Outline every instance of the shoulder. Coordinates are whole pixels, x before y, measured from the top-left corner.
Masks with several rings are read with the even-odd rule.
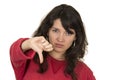
[[[11,46],[9,47],[14,48],[19,47],[22,43],[24,41],[30,38],[20,38],[16,40],[11,44]]]
[[[16,40],[12,43],[15,44],[19,44],[28,39],[30,38],[20,38]]]
[[[30,38],[20,38],[15,41],[16,42],[22,42]]]
[[[82,61],[78,61],[76,66],[75,71],[77,73],[78,77],[82,77],[82,80],[86,80],[87,79],[91,80],[96,80],[94,76],[93,72],[87,64],[86,64]],[[83,78],[87,78],[85,79]]]
[[[91,70],[87,64],[82,61],[78,61],[76,65],[76,68],[82,70],[87,70],[87,71]]]

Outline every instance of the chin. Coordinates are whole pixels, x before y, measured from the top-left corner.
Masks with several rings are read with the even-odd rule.
[[[62,53],[66,51],[62,49],[54,49],[55,52]]]

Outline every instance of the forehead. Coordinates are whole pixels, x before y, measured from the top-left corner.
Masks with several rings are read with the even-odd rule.
[[[55,21],[54,19],[53,26],[51,27],[59,28],[63,28],[62,24],[60,19],[56,19]]]
[[[60,19],[56,19],[53,24],[52,28],[54,28],[66,31],[62,24]],[[74,29],[73,29],[69,27],[66,29],[74,31]]]

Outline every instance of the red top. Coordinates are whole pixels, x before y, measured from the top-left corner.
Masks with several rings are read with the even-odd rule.
[[[64,73],[65,65],[66,67],[65,61],[60,61],[55,59],[50,56],[47,57],[48,65],[49,65],[48,70],[44,73],[42,74],[37,72],[37,71],[39,68],[38,64],[36,64],[33,60],[33,56],[34,58],[35,52],[32,50],[28,50],[30,51],[26,52],[26,54],[23,53],[20,46],[21,46],[21,43],[25,40],[27,39],[24,38],[20,38],[20,39],[13,43],[10,49],[10,56],[12,65],[15,73],[16,79],[17,80],[72,80],[71,77],[72,76],[65,76]],[[78,61],[78,63],[75,68],[75,71],[77,75],[78,80],[96,80],[94,76],[92,71],[90,69],[85,63]],[[30,62],[27,61],[29,60]]]

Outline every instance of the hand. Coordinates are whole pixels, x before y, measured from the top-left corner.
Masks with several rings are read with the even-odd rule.
[[[47,51],[48,52],[53,50],[53,48],[51,44],[42,36],[38,37],[34,37],[27,40],[29,41],[25,40],[27,41],[23,43],[22,47],[23,51],[25,51],[29,49],[32,49],[37,52],[40,60],[40,63],[44,62],[43,61],[43,57],[42,53],[43,51]]]

